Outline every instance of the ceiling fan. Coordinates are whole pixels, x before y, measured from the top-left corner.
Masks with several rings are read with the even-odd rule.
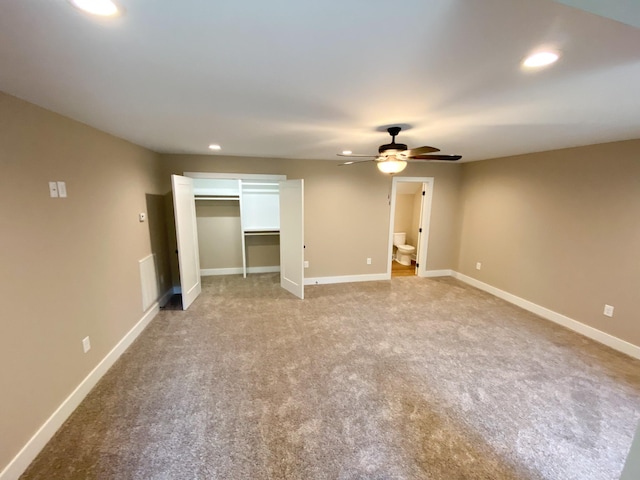
[[[406,144],[396,143],[395,138],[401,130],[401,127],[395,126],[386,129],[392,138],[392,143],[381,145],[378,150],[378,155],[363,155],[344,152],[337,156],[352,157],[373,157],[369,160],[350,161],[340,164],[340,166],[375,161],[379,170],[385,173],[393,174],[404,170],[408,161],[421,160],[433,160],[456,161],[463,157],[459,155],[453,155],[435,154],[440,149],[429,146],[425,146],[409,149]]]

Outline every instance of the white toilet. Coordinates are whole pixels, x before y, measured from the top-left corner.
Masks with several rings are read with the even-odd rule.
[[[410,245],[406,244],[406,232],[393,233],[393,243],[397,248],[395,256],[395,260],[402,265],[411,266],[411,258],[415,251],[415,247]]]

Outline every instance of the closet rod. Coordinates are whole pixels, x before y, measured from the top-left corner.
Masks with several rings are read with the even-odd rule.
[[[275,235],[280,235],[280,231],[271,231],[253,232],[246,231],[243,233],[247,236],[256,236]]]

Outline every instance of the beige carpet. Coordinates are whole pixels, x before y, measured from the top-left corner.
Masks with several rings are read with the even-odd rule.
[[[625,356],[452,279],[397,278],[390,281],[307,287],[307,299],[301,302],[279,288],[277,274],[204,278],[203,294],[188,311],[163,311],[95,388],[22,477],[28,479],[538,479],[613,480],[619,477],[640,413],[640,362]]]

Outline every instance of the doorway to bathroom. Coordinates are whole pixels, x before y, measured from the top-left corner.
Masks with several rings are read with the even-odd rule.
[[[388,273],[390,277],[405,276],[427,276],[427,260],[429,229],[434,177],[393,177],[390,199],[390,219],[389,234]]]

